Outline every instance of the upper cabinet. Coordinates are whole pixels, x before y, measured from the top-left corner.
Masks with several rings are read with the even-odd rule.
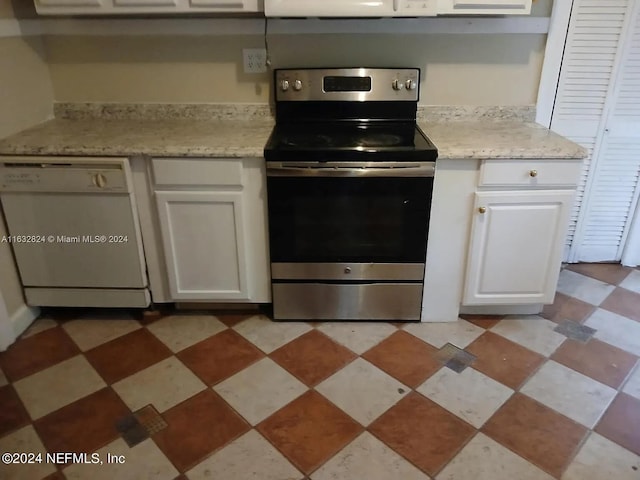
[[[438,15],[453,15],[457,14],[464,15],[524,15],[531,14],[532,0],[439,0],[438,11]]]
[[[341,18],[394,17],[434,17],[440,15],[526,15],[531,12],[532,0],[381,0],[374,2],[363,0],[180,0],[35,0],[36,11],[42,15],[100,15],[153,14],[241,13],[264,12],[267,17],[337,17]]]
[[[379,0],[374,2],[365,0],[264,0],[265,13],[267,17],[333,17],[343,18],[392,17],[432,17],[440,15],[525,15],[531,13],[532,0]]]
[[[263,12],[263,0],[35,0],[36,11],[42,15],[84,15],[149,14],[157,13],[162,14],[237,13]]]

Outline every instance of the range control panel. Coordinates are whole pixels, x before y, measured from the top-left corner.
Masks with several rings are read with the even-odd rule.
[[[277,101],[395,101],[399,100],[412,101],[417,101],[419,97],[419,91],[420,73],[419,69],[342,68],[344,69],[280,69],[275,71],[275,92]]]

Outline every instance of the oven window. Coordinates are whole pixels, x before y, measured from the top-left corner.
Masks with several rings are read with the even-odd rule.
[[[427,236],[433,178],[340,178],[268,177],[268,199],[271,262],[412,262],[421,263],[425,261]]]

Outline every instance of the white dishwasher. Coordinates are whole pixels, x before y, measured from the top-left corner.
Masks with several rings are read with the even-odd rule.
[[[0,241],[11,244],[21,279],[27,304],[34,306],[101,307],[147,307],[150,302],[144,257],[129,165],[127,158],[43,157],[2,156],[0,160],[0,198],[9,234]]]

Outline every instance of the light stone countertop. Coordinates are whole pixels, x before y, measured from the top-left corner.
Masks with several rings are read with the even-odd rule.
[[[273,121],[264,108],[249,115],[231,115],[203,118],[197,116],[159,120],[158,116],[150,115],[151,119],[138,116],[128,117],[89,115],[69,115],[67,110],[67,118],[57,118],[0,140],[0,154],[9,155],[127,156],[144,155],[160,157],[182,156],[187,157],[262,157],[264,147],[273,126]],[[537,124],[518,118],[507,118],[467,120],[433,115],[417,122],[438,148],[440,159],[473,158],[483,159],[504,158],[582,158],[586,156],[585,149]]]
[[[418,122],[421,128],[438,148],[439,154],[439,159],[511,159],[572,159],[581,159],[587,157],[587,150],[571,141],[551,131],[536,123],[516,121],[488,121]]]
[[[124,156],[147,155],[161,157],[181,156],[194,157],[262,157],[264,147],[274,123],[267,120],[137,120],[132,119],[106,120],[97,119],[77,120],[54,119],[16,134],[0,141],[0,154],[33,155],[106,156]]]

